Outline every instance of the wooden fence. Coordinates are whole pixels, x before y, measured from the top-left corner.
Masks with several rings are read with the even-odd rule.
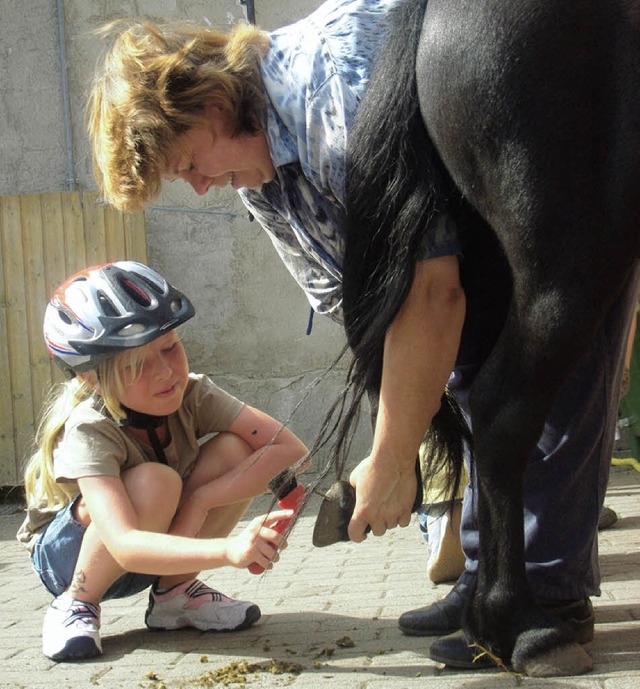
[[[43,341],[42,328],[44,309],[53,290],[68,275],[86,266],[127,258],[146,262],[147,256],[144,213],[122,214],[99,203],[95,193],[68,192],[48,194],[0,197],[0,486],[20,485],[23,463],[31,447],[43,400],[52,384],[63,379],[59,370],[50,360]]]

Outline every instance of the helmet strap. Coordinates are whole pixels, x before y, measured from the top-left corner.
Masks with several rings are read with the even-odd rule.
[[[164,464],[168,464],[168,462],[156,430],[164,424],[167,418],[166,416],[157,416],[136,411],[122,405],[122,407],[126,415],[125,419],[122,420],[119,425],[146,430],[149,440],[159,462]]]

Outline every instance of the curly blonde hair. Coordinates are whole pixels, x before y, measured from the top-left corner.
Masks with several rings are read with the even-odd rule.
[[[116,36],[94,79],[87,108],[88,130],[92,144],[95,179],[106,202],[120,210],[139,210],[160,193],[162,175],[168,165],[172,148],[178,136],[203,121],[205,104],[212,102],[222,109],[229,134],[255,133],[260,130],[264,100],[259,71],[260,61],[269,44],[268,34],[249,24],[237,24],[227,33],[192,23],[174,23],[158,24],[147,21],[114,22],[100,31],[103,36]]]

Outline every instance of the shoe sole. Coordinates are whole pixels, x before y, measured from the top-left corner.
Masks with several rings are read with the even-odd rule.
[[[207,632],[229,632],[240,631],[249,627],[256,623],[261,617],[261,612],[258,606],[252,606],[247,609],[244,621],[234,627],[217,628],[213,627],[199,626],[192,623],[188,623],[163,626],[153,626],[145,619],[145,623],[148,628],[153,631],[174,631],[182,629],[196,629]]]
[[[102,650],[98,647],[93,639],[85,637],[71,640],[71,642],[66,644],[64,648],[57,652],[50,654],[43,650],[45,656],[56,662],[83,660],[93,658],[102,655]]]

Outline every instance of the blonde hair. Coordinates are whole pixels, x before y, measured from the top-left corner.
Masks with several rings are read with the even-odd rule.
[[[77,491],[75,484],[71,483],[57,482],[54,475],[54,450],[74,409],[89,398],[100,399],[109,415],[116,421],[123,420],[125,414],[119,401],[125,388],[133,383],[141,373],[145,354],[145,345],[121,352],[100,363],[94,372],[89,372],[86,377],[76,377],[52,388],[47,398],[35,438],[36,450],[27,463],[24,474],[27,505],[44,504],[49,507],[62,507],[72,500]],[[99,383],[100,393],[96,392],[95,385],[87,380],[93,378]]]
[[[269,36],[255,27],[245,23],[235,25],[228,34],[196,24],[182,23],[157,24],[147,21],[131,21],[115,22],[102,29],[103,36],[117,35],[94,79],[87,108],[89,134],[92,144],[95,179],[105,200],[119,210],[138,210],[159,194],[162,175],[169,163],[170,152],[178,136],[194,125],[203,122],[205,104],[212,102],[222,109],[230,136],[245,132],[254,134],[261,129],[260,117],[264,104],[259,72],[260,61],[268,46]]]

